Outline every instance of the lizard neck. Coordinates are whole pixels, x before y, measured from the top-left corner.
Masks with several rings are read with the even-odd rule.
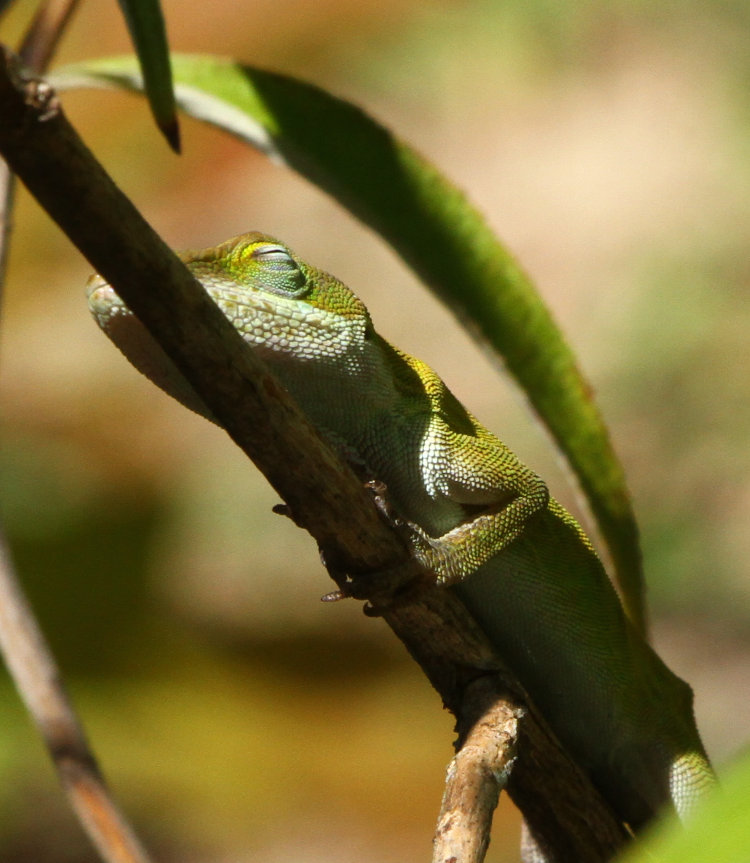
[[[439,469],[435,462],[435,441],[436,428],[475,435],[477,426],[440,379],[428,366],[395,348],[370,329],[365,338],[354,339],[334,357],[318,357],[314,360],[296,357],[267,358],[283,382],[313,422],[341,452],[344,457],[364,468],[371,478],[385,482],[389,498],[401,516],[420,525],[431,535],[440,535],[464,519],[463,507],[436,486]]]
[[[376,333],[363,331],[346,341],[339,339],[336,352],[329,355],[312,357],[263,351],[263,355],[314,423],[333,432],[357,452],[363,445],[370,431],[377,426],[379,434],[388,434],[393,424],[398,422],[407,394],[413,399],[424,398],[424,390],[418,377],[403,361],[400,354]]]

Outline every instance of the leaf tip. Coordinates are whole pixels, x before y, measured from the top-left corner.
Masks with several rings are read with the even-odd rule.
[[[177,117],[173,116],[168,122],[159,122],[159,128],[166,139],[171,149],[178,155],[181,153],[181,139],[179,123]]]

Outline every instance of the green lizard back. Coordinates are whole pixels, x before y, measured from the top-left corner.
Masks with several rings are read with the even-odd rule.
[[[692,693],[688,685],[671,672],[626,619],[616,595],[600,563],[575,520],[553,499],[546,511],[533,518],[524,534],[454,589],[531,694],[553,729],[581,766],[587,768],[596,784],[619,815],[634,827],[640,826],[670,801],[680,815],[685,815],[704,788],[712,783],[711,772],[693,720]]]

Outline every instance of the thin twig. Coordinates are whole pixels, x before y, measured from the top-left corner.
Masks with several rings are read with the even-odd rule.
[[[87,741],[84,732],[62,684],[56,663],[24,595],[12,566],[9,552],[0,526],[0,648],[9,671],[24,702],[35,722],[58,770],[63,785],[84,827],[105,861],[109,863],[147,863],[149,859],[111,798]]]
[[[49,0],[39,7],[23,38],[18,52],[24,64],[31,70],[40,74],[46,71],[59,43],[61,37],[77,5],[80,0]],[[6,163],[0,158],[0,306],[1,303],[7,268],[8,250],[12,225],[11,220],[14,197],[14,178]]]
[[[77,5],[80,0],[48,0],[40,5],[21,43],[18,53],[25,66],[34,72],[40,74],[46,71],[57,48],[61,37]]]
[[[13,211],[14,191],[14,177],[5,161],[0,158],[0,310],[2,306],[3,292],[7,272],[8,250],[12,226],[11,215]]]
[[[474,723],[449,767],[433,848],[433,863],[448,863],[459,860],[463,863],[482,863],[489,844],[492,819],[500,792],[506,785],[514,762],[518,738],[518,727],[526,712],[522,704],[514,704],[506,696],[490,704],[482,717]]]

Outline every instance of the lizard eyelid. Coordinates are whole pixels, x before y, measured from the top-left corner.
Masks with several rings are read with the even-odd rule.
[[[249,256],[263,268],[259,277],[265,282],[264,287],[274,293],[295,297],[299,296],[307,290],[306,279],[300,267],[284,246],[273,244],[263,244],[254,248]]]
[[[251,253],[251,258],[258,260],[265,264],[276,265],[274,269],[298,269],[298,266],[284,246],[269,244],[255,247]]]

